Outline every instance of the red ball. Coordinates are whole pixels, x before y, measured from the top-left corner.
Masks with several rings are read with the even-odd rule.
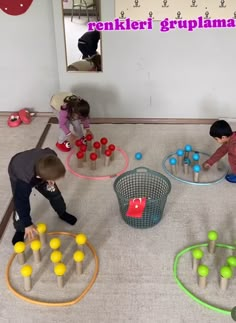
[[[91,141],[93,138],[92,134],[87,134],[86,136],[86,140],[89,141]]]
[[[106,145],[108,141],[108,139],[104,137],[103,138],[102,137],[100,141],[102,145]]]
[[[87,150],[87,146],[83,144],[80,146],[80,151],[82,152],[86,152]]]
[[[110,144],[108,148],[109,150],[114,151],[116,147],[115,146],[114,144]]]
[[[76,155],[78,159],[82,159],[84,157],[84,153],[81,151],[79,151]]]
[[[106,151],[105,149],[105,154],[107,157],[111,156],[112,152],[111,150],[107,149]]]
[[[97,158],[97,154],[95,153],[91,153],[90,155],[90,159],[93,161],[95,161]]]
[[[94,142],[94,144],[93,145],[95,149],[99,149],[101,145],[100,144],[99,142]]]
[[[82,141],[79,139],[78,138],[75,142],[75,144],[78,148],[79,147],[82,145]]]

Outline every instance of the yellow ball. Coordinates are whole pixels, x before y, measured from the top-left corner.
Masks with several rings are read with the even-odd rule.
[[[31,276],[32,272],[32,267],[29,265],[24,265],[21,269],[21,274],[24,278],[25,277]]]
[[[62,253],[60,251],[56,250],[57,251],[53,251],[51,254],[50,258],[53,263],[57,263],[61,261],[62,257]]]
[[[59,238],[54,238],[50,240],[50,247],[53,249],[58,249],[60,247],[61,243]]]
[[[35,251],[39,250],[41,247],[41,242],[39,240],[35,240],[31,242],[31,249]]]
[[[58,276],[63,276],[66,271],[66,267],[64,263],[61,263],[57,264],[54,268],[54,273]]]
[[[87,239],[86,235],[82,233],[75,236],[77,237],[75,239],[77,244],[82,245],[84,245],[86,243]]]
[[[83,261],[85,256],[83,252],[78,250],[78,251],[75,252],[73,256],[74,261],[77,262],[82,262]]]
[[[21,253],[25,251],[25,243],[20,241],[21,242],[17,242],[14,246],[14,251],[17,253]]]
[[[37,224],[37,229],[39,233],[45,233],[47,229],[46,224],[42,223],[38,223],[40,224]]]

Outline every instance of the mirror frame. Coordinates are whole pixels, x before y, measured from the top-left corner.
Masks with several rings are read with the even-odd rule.
[[[63,33],[64,48],[65,54],[65,68],[67,73],[93,73],[91,74],[98,73],[103,73],[103,52],[102,41],[103,43],[102,37],[102,33],[100,30],[100,41],[101,67],[101,71],[69,71],[68,68],[69,64],[68,66],[67,50],[66,39],[65,27],[64,14],[63,10],[64,10],[63,4],[63,0],[61,0],[61,6],[60,4],[61,10],[62,23]],[[99,21],[101,21],[101,0],[97,0],[99,1]],[[56,26],[55,27],[55,29],[57,29]],[[55,20],[54,23],[55,24]],[[79,49],[78,50],[79,52]]]

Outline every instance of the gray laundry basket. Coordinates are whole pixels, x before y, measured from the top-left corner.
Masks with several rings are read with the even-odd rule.
[[[127,224],[133,227],[143,229],[153,227],[161,220],[164,209],[166,203],[167,197],[171,190],[171,184],[168,178],[162,174],[144,167],[140,167],[124,173],[117,178],[114,183],[114,187],[118,200],[122,217]],[[146,204],[141,218],[131,217],[133,216],[127,216],[127,212],[131,201],[146,197]]]

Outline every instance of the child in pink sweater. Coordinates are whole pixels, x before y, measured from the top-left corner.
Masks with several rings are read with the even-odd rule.
[[[207,160],[202,165],[205,170],[207,170],[214,164],[227,154],[228,154],[228,160],[231,168],[231,172],[225,176],[225,179],[230,182],[235,183],[236,183],[236,132],[233,132],[229,124],[224,120],[219,120],[214,123],[213,124],[210,129],[210,136],[212,136],[220,145],[221,143],[221,147],[217,149],[215,153]]]
[[[71,95],[63,97],[62,93],[58,93],[52,97],[51,102],[51,106],[56,110],[58,110],[59,130],[59,134],[57,144],[56,142],[56,147],[63,152],[67,152],[71,150],[71,147],[74,143],[76,139],[80,139],[82,141],[86,140],[85,139],[83,131],[81,124],[82,124],[85,131],[85,135],[91,133],[90,128],[89,116],[90,108],[88,102],[81,98],[74,95]],[[53,104],[53,102],[60,102],[62,97],[64,101],[60,104]],[[71,132],[70,127],[72,125],[74,133]]]

